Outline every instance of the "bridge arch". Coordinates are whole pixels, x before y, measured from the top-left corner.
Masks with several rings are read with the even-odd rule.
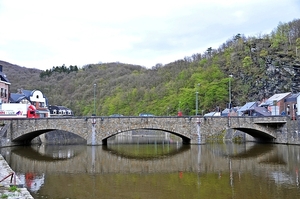
[[[271,141],[277,138],[272,134],[268,133],[270,132],[265,132],[257,129],[251,128],[241,127],[237,127],[235,128],[231,128],[235,130],[241,131],[253,137],[257,140]]]
[[[185,144],[189,144],[191,141],[192,140],[188,137],[179,133],[174,132],[166,129],[156,128],[152,128],[146,127],[144,128],[139,128],[124,130],[118,130],[116,129],[112,130],[112,132],[105,137],[102,138],[101,142],[106,145],[109,138],[110,138],[119,134],[131,131],[150,130],[157,131],[159,131],[166,132],[177,136],[181,138],[184,145]]]
[[[30,144],[31,141],[35,138],[45,133],[55,130],[56,129],[39,129],[41,130],[32,131],[25,134],[23,134],[15,138],[13,141],[17,143]]]
[[[65,143],[71,144],[86,143],[86,139],[80,136],[83,136],[80,134],[76,134],[76,132],[72,132],[66,131],[62,129],[39,129],[41,130],[32,131],[14,138],[13,142],[18,145],[30,145],[35,138],[39,138],[41,140],[38,140],[34,143],[41,142],[39,141],[44,142],[44,134],[49,133],[53,133],[49,135],[55,140],[59,139],[61,141],[55,143],[51,140],[49,140],[48,138],[47,143],[53,144],[57,143],[58,144],[67,144]],[[59,134],[62,136],[55,136],[55,134]],[[63,137],[66,139],[61,139],[59,138]]]
[[[273,135],[267,132],[266,132],[252,128],[248,128],[242,127],[244,128],[232,128],[232,129],[240,131],[242,131],[242,132],[247,134],[251,136],[257,140],[266,141],[272,141],[277,138]]]
[[[287,117],[279,116],[271,116],[269,117],[238,117],[228,118],[229,124],[229,128],[241,131],[250,135],[256,139],[258,140],[265,141],[272,141],[276,140],[278,135],[278,131],[281,131],[286,124],[288,119]]]

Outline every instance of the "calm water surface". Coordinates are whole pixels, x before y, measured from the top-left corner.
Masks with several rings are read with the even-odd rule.
[[[265,199],[300,198],[299,175],[298,171],[300,164],[300,146],[257,144],[253,143],[239,144],[226,143],[218,144],[193,145],[189,146],[183,145],[179,142],[168,139],[153,139],[145,137],[134,138],[130,141],[116,142],[112,141],[106,146],[92,146],[74,145],[70,146],[44,145],[35,145],[27,147],[0,148],[1,153],[31,193],[34,198],[64,199],[101,198],[154,199],[210,198]]]

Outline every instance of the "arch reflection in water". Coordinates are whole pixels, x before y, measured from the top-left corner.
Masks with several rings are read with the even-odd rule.
[[[166,132],[149,130],[144,130],[140,131],[131,131],[117,135],[113,137],[108,139],[108,146],[103,146],[103,150],[108,151],[118,156],[122,156],[124,158],[146,160],[151,159],[162,158],[174,155],[179,153],[190,148],[189,145],[182,145],[182,139],[176,136]]]
[[[259,157],[270,152],[275,149],[275,145],[260,144],[252,142],[245,143],[241,144],[231,143],[233,142],[229,142],[224,145],[220,148],[221,145],[209,145],[212,151],[216,154],[221,155],[219,156],[229,157],[233,159],[243,159],[254,158]]]
[[[280,147],[276,147],[276,145],[271,145],[265,144],[253,143],[249,143],[241,144],[227,143],[224,149],[224,147],[220,148],[220,145],[209,145],[210,148],[214,155],[221,156],[228,158],[228,161],[235,160],[240,161],[238,160],[244,159],[242,160],[251,159],[256,159],[259,164],[263,164],[271,166],[283,167],[288,164],[285,155],[281,153],[278,149]],[[282,155],[277,155],[280,154]]]
[[[134,145],[125,144],[121,145],[116,145],[102,146],[102,150],[110,152],[110,154],[129,159],[145,160],[156,159],[165,158],[176,155],[185,151],[187,151],[190,149],[190,145],[180,145],[180,146],[173,144],[162,145],[160,144],[152,144]]]
[[[16,147],[12,148],[12,152],[26,158],[31,159],[45,161],[61,160],[68,159],[72,158],[78,155],[83,151],[85,150],[85,146],[83,145],[46,145],[43,144],[39,145],[35,145],[20,147]]]

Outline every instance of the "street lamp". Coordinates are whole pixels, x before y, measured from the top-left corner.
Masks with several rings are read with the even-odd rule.
[[[229,106],[228,104],[229,111],[230,113],[231,107],[231,79],[233,76],[231,73],[229,76]]]
[[[196,103],[195,101],[196,105],[196,114],[194,115],[198,115],[198,97],[199,91],[198,93],[198,88],[200,85],[198,82],[196,89]]]
[[[95,103],[95,96],[96,84],[94,84],[94,111],[93,115],[96,116],[96,112]]]

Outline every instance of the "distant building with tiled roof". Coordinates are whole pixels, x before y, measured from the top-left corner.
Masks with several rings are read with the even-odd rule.
[[[56,116],[73,116],[73,111],[70,109],[64,106],[50,105],[48,106],[50,113],[51,117]]]
[[[286,111],[284,110],[286,109],[284,100],[290,96],[291,94],[292,93],[289,92],[285,93],[275,94],[259,105],[261,107],[266,107],[270,112],[271,110],[272,115],[279,115]]]
[[[32,90],[34,91],[28,90],[18,89],[18,93],[11,93],[10,96],[10,100],[9,98],[10,103],[14,103],[31,104],[35,106],[38,114],[41,116],[39,117],[49,117],[50,115],[50,113],[48,107],[48,99],[44,96],[42,92],[38,90]]]
[[[284,100],[286,107],[286,115],[291,116],[292,118],[296,118],[295,117],[300,115],[300,112],[298,111],[298,107],[300,104],[300,93],[295,93],[293,94],[292,94]]]

